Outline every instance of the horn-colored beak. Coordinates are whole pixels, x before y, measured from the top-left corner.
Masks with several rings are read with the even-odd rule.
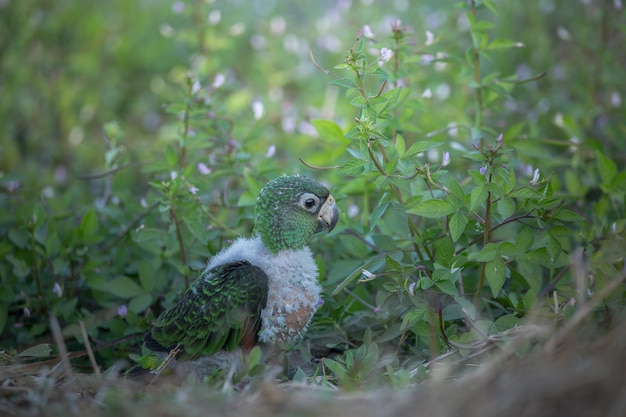
[[[315,233],[323,231],[332,231],[336,225],[338,220],[338,209],[336,205],[334,197],[330,194],[320,209],[318,217],[318,224]]]

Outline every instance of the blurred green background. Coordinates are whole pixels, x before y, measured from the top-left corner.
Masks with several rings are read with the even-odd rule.
[[[451,170],[461,179],[473,162],[462,157],[472,148],[476,112],[475,77],[471,56],[472,37],[466,15],[470,2],[393,0],[249,1],[72,1],[0,0],[0,273],[2,277],[0,320],[3,343],[13,346],[31,344],[48,334],[47,312],[54,311],[66,326],[66,336],[80,339],[76,320],[85,320],[90,336],[102,341],[122,338],[147,329],[153,312],[169,306],[212,254],[234,237],[251,231],[253,201],[262,183],[284,172],[309,174],[329,183],[341,206],[343,229],[363,230],[383,192],[373,186],[372,176],[349,177],[334,170],[317,171],[300,162],[323,167],[340,165],[348,159],[349,139],[327,137],[315,120],[333,120],[345,134],[358,114],[341,88],[328,84],[335,79],[315,66],[340,74],[334,67],[342,62],[359,34],[369,37],[366,53],[375,62],[382,46],[391,44],[392,25],[400,23],[409,40],[405,46],[413,55],[396,75],[406,88],[405,108],[396,115],[408,148],[415,141],[438,140],[445,145],[423,156],[424,160],[439,164],[443,151],[451,152]],[[626,13],[620,0],[475,1],[483,30],[492,39],[510,39],[482,56],[480,73],[500,89],[486,91],[482,124],[496,134],[504,131],[506,145],[514,149],[511,165],[527,183],[536,167],[551,180],[551,188],[604,234],[617,219],[617,232],[623,231],[624,188],[623,183],[610,187],[602,181],[616,176],[598,172],[596,151],[611,158],[609,171],[623,172],[626,164],[626,90],[624,81]],[[370,255],[372,248],[344,233],[331,243],[315,242],[328,295]],[[366,325],[339,312],[349,296],[328,297],[321,317],[340,322],[347,333],[375,325],[370,314]],[[350,314],[381,303],[382,288],[358,288],[366,304],[350,305]],[[336,328],[322,320],[313,329],[321,334]],[[377,83],[366,86],[375,93]],[[398,325],[391,338],[401,334]]]

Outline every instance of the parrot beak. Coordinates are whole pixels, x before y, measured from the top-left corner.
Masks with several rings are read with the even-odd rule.
[[[332,231],[336,225],[338,220],[338,209],[336,205],[334,197],[330,194],[320,209],[318,217],[318,221],[317,228],[315,232],[316,233],[323,231]]]

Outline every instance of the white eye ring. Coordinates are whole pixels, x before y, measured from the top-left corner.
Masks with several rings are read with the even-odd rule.
[[[299,204],[301,207],[308,211],[314,212],[317,208],[319,204],[319,199],[315,194],[309,193],[303,193],[300,197]]]

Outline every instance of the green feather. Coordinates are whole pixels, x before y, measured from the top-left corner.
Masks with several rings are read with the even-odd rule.
[[[261,237],[265,245],[271,252],[276,253],[281,250],[295,250],[303,248],[317,229],[317,216],[315,212],[305,210],[299,203],[301,198],[304,193],[315,195],[321,204],[330,194],[327,188],[315,180],[302,176],[282,176],[270,182],[261,190],[257,199],[255,229]]]
[[[184,349],[178,358],[182,360],[193,359],[201,355],[209,355],[223,349],[231,351],[241,343],[243,335],[243,328],[247,320],[251,321],[256,332],[260,327],[260,312],[266,306],[268,286],[267,276],[261,269],[243,260],[218,266],[206,272],[197,279],[176,306],[161,315],[146,342],[151,338],[165,349],[161,350],[168,350],[178,345]]]

